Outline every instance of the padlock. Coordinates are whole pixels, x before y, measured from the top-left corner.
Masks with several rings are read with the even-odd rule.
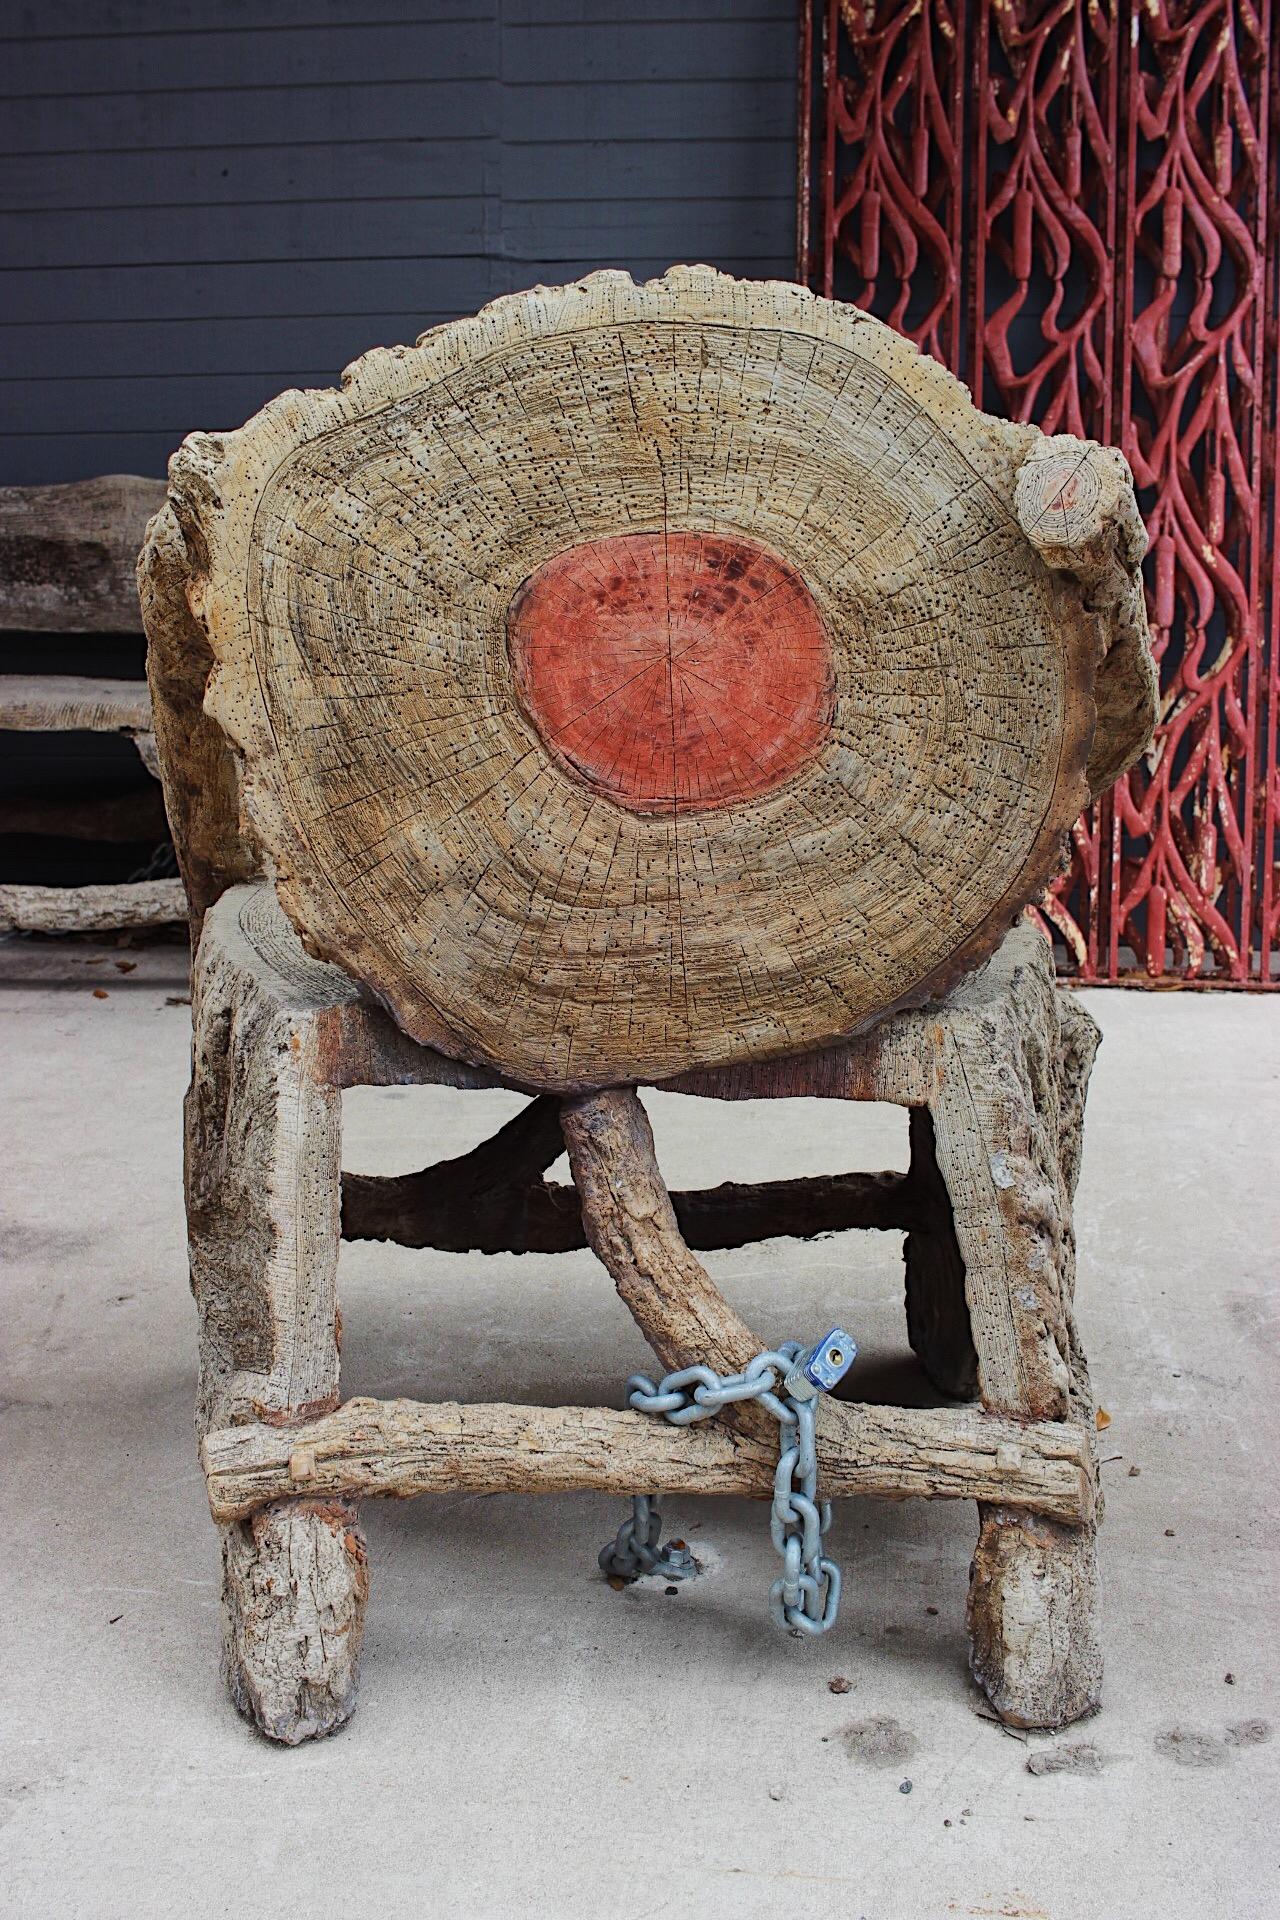
[[[824,1338],[798,1357],[784,1379],[784,1390],[795,1400],[804,1402],[815,1398],[818,1394],[831,1392],[846,1375],[857,1357],[857,1344],[841,1327],[834,1327]]]

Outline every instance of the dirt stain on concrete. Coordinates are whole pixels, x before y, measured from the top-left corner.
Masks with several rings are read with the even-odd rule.
[[[1232,1747],[1243,1747],[1265,1744],[1271,1739],[1273,1730],[1269,1722],[1259,1718],[1233,1724],[1227,1728],[1225,1736],[1226,1744]]]
[[[1027,1772],[1038,1776],[1061,1773],[1080,1775],[1098,1775],[1110,1764],[1111,1756],[1103,1754],[1093,1743],[1082,1742],[1060,1745],[1032,1753],[1026,1763]]]
[[[899,1765],[913,1756],[918,1748],[918,1738],[891,1716],[879,1715],[851,1724],[842,1735],[845,1748],[851,1758],[867,1766],[886,1768]]]
[[[1182,1767],[1200,1769],[1225,1765],[1228,1755],[1226,1743],[1214,1735],[1199,1730],[1175,1727],[1155,1736],[1154,1744],[1156,1752]]]
[[[1273,1736],[1272,1725],[1264,1719],[1254,1718],[1230,1724],[1222,1737],[1200,1730],[1174,1727],[1156,1736],[1154,1743],[1157,1753],[1181,1766],[1199,1769],[1216,1767],[1226,1764],[1233,1750],[1266,1744]]]

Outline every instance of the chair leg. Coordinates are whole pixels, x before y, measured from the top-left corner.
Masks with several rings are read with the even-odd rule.
[[[1020,1727],[1059,1727],[1095,1710],[1099,1704],[1102,1662],[1097,1620],[1099,1592],[1095,1526],[1067,1527],[1041,1517],[996,1506],[980,1506],[981,1530],[971,1569],[968,1613],[971,1670],[1002,1721]]]
[[[199,1313],[200,1378],[197,1433],[254,1419],[287,1426],[338,1404],[337,1270],[340,1192],[340,1095],[324,1078],[322,1038],[310,1010],[284,1005],[252,971],[248,947],[229,948],[210,925],[201,946],[195,974],[193,1073],[186,1109],[186,1189],[192,1284]],[[290,1745],[334,1731],[354,1709],[358,1660],[368,1588],[367,1561],[354,1507],[289,1499],[223,1529],[224,1671],[233,1701],[269,1738]]]
[[[1074,1250],[1071,1209],[1078,1162],[1082,1108],[1098,1032],[1089,1017],[1055,989],[1046,948],[1038,963],[1015,969],[1002,1002],[971,1009],[959,1001],[948,1008],[934,1113],[938,1162],[952,1200],[984,1405],[993,1411],[1039,1419],[1070,1419],[1094,1429],[1088,1374],[1073,1322]],[[1026,1727],[1057,1727],[1097,1708],[1102,1668],[1097,1619],[1099,1589],[1095,1543],[1097,1513],[1077,1529],[996,1505],[980,1505],[980,1537],[972,1566],[968,1610],[972,1671],[1003,1721]]]
[[[356,1701],[358,1664],[368,1586],[366,1551],[352,1505],[284,1500],[254,1513],[249,1519],[223,1527],[224,1678],[235,1706],[271,1739],[290,1746],[332,1732],[349,1718]]]
[[[1097,1470],[1096,1414],[1086,1359],[1077,1339],[1073,1313],[1069,1313],[1067,1330],[1071,1354],[1070,1416],[1090,1437],[1096,1493],[1092,1518],[1082,1526],[1065,1526],[1041,1516],[980,1503],[980,1534],[971,1568],[967,1615],[971,1645],[971,1669],[1001,1718],[1009,1724],[1030,1727],[1059,1727],[1098,1709],[1103,1665],[1099,1626],[1101,1589],[1095,1539],[1103,1505]]]

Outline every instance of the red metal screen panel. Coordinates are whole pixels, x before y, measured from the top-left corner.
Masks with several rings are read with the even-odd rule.
[[[1162,725],[1152,753],[1076,827],[1071,868],[1046,905],[1065,965],[1087,978],[1179,976],[1194,984],[1275,985],[1280,929],[1277,847],[1276,506],[1276,162],[1268,147],[1268,102],[1278,86],[1267,46],[1274,0],[978,0],[809,0],[802,30],[802,277],[881,315],[962,374],[984,408],[1122,446],[1132,465],[1151,540],[1148,604],[1162,679]],[[817,37],[820,65],[805,57]]]
[[[1270,565],[1266,685],[1258,814],[1261,864],[1259,915],[1260,978],[1266,982],[1280,971],[1280,674],[1280,236],[1272,232],[1266,260],[1265,387],[1263,473],[1270,514],[1267,536]],[[1276,219],[1280,214],[1280,62],[1272,60],[1268,203]]]
[[[856,303],[879,314],[947,364],[955,365],[962,341],[962,167],[965,0],[863,7],[826,0],[823,34],[824,95],[820,205],[823,237],[819,286],[830,297],[834,290],[838,254],[853,275]],[[843,55],[851,71],[839,72]]]

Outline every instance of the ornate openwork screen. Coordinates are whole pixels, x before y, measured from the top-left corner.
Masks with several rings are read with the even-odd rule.
[[[1280,348],[1280,181],[1276,135],[1280,56],[1274,49],[1275,0],[890,0],[801,0],[799,279],[884,317],[962,375],[984,409],[1121,446],[1132,465],[1151,544],[1146,566],[1149,612],[1162,686],[1162,723],[1152,752],[1077,824],[1072,867],[1047,905],[1067,967],[1086,978],[1176,975],[1195,985],[1280,985],[1280,779],[1277,762],[1280,529],[1277,504],[1277,361]]]

